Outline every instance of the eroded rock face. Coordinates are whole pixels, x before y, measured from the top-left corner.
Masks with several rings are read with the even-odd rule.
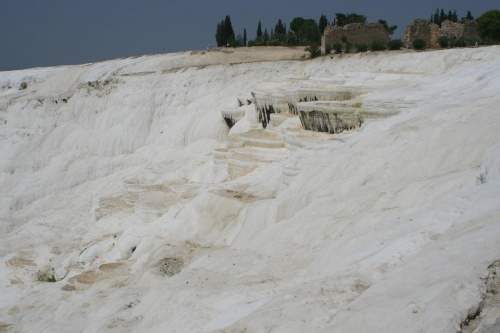
[[[488,275],[482,279],[486,288],[486,293],[483,295],[482,300],[476,307],[471,309],[464,320],[461,324],[461,333],[470,333],[474,332],[481,333],[491,333],[500,331],[500,260],[497,260],[488,267]]]

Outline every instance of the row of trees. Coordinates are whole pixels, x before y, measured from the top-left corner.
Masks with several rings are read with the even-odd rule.
[[[439,10],[439,6],[433,15],[431,15],[429,22],[437,24],[441,27],[441,23],[446,20],[449,20],[453,22],[458,22],[458,18],[456,10],[453,11],[449,10],[448,13],[445,13],[444,9]],[[467,19],[468,20],[473,20],[474,18],[469,10],[467,13],[466,17],[462,17],[461,19],[463,20]]]
[[[321,15],[317,23],[314,19],[305,19],[301,17],[294,18],[287,29],[286,23],[283,23],[280,18],[276,25],[269,31],[266,29],[262,30],[262,24],[260,20],[258,23],[255,39],[248,41],[248,46],[301,46],[310,45],[314,43],[320,44],[322,35],[328,25],[333,25],[342,26],[352,23],[366,23],[366,16],[354,13],[336,13],[333,22],[330,23],[325,15]],[[247,46],[247,36],[245,28],[243,35],[239,34],[235,36],[231,23],[230,17],[226,15],[226,19],[217,24],[216,40],[219,47],[224,46],[229,46],[233,47],[242,46]],[[393,34],[398,26],[389,26],[385,20],[379,20],[390,34]]]
[[[242,46],[310,46],[311,49],[316,49],[321,42],[321,36],[328,25],[342,26],[352,23],[366,23],[366,16],[354,13],[336,13],[333,21],[329,22],[326,16],[322,14],[317,23],[314,19],[305,19],[301,17],[294,18],[287,29],[286,23],[279,20],[269,33],[267,29],[262,30],[262,24],[260,20],[257,27],[256,38],[247,42],[247,33],[246,28],[236,36],[229,15],[217,25],[216,39],[218,47],[225,46],[237,47]],[[496,10],[491,10],[481,15],[476,21],[478,32],[480,36],[486,44],[494,44],[500,42],[500,11]],[[458,21],[456,10],[446,12],[442,9],[437,8],[435,14],[431,15],[430,22],[440,25],[445,20]],[[391,36],[397,28],[397,25],[389,26],[385,20],[377,21],[382,24]],[[466,19],[473,20],[474,18],[469,10],[466,17],[461,17],[462,20]],[[364,49],[364,45],[358,45],[357,49]],[[371,44],[370,48],[377,48]],[[394,44],[395,49],[398,46]]]
[[[318,25],[314,19],[305,19],[301,17],[297,17],[292,20],[288,30],[285,23],[283,23],[280,19],[273,29],[269,33],[267,29],[262,30],[262,24],[260,20],[257,28],[256,39],[248,41],[248,46],[293,46],[308,45],[312,43],[320,43],[322,34]]]

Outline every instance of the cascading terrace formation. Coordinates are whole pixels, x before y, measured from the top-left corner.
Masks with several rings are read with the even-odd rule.
[[[251,92],[251,98],[238,98],[238,107],[225,109],[221,111],[223,118],[230,130],[225,148],[219,148],[214,153],[215,168],[227,168],[228,175],[233,179],[244,175],[250,172],[260,165],[277,161],[286,160],[288,155],[287,151],[295,146],[306,146],[326,140],[324,137],[318,141],[318,133],[334,134],[349,133],[360,129],[364,122],[393,116],[398,114],[403,105],[389,105],[375,100],[363,99],[365,95],[377,87],[349,85],[346,79],[340,78],[310,78],[306,85],[300,87],[288,86],[280,90],[255,90]],[[239,121],[245,121],[247,126],[238,126]],[[241,103],[242,99],[248,103]]]

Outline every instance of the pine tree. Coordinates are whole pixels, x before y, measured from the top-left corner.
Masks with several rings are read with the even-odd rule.
[[[257,38],[262,36],[262,32],[261,21],[259,20],[257,31]]]
[[[389,27],[386,21],[384,20],[379,19],[379,21],[378,22],[383,25],[385,29],[389,34],[390,35],[394,34],[394,32],[397,28],[397,25],[394,25]]]
[[[440,25],[440,19],[439,12],[439,8],[437,8],[435,14],[434,13],[434,18],[433,23]]]
[[[467,10],[467,14],[466,19],[469,20],[474,20],[474,18],[469,10],[468,12]]]
[[[439,19],[439,26],[441,26],[441,23],[446,19],[445,14],[443,9],[441,9]]]

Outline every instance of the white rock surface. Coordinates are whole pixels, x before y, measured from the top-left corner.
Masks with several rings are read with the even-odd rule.
[[[487,290],[482,279],[488,277],[488,266],[500,258],[500,70],[500,46],[425,52],[377,52],[301,61],[302,49],[242,49],[232,53],[180,53],[116,60],[93,64],[0,73],[0,331],[15,332],[279,332],[457,332],[470,313],[475,313]],[[277,134],[254,137],[259,132],[253,106],[243,106],[247,115],[232,128],[233,141],[219,111],[254,91],[286,92],[295,85],[299,88],[336,86],[361,87],[367,92],[357,97],[364,106],[381,105],[401,112],[389,118],[365,121],[359,129],[336,135],[303,131],[297,118],[277,121],[271,126]],[[222,165],[244,161],[236,155],[249,157],[242,168],[253,169],[231,179]],[[486,319],[478,328],[495,324],[497,310],[483,310]],[[53,270],[56,282],[37,281],[38,271]],[[272,135],[284,139],[277,148]],[[28,89],[18,90],[20,83],[27,82]]]

